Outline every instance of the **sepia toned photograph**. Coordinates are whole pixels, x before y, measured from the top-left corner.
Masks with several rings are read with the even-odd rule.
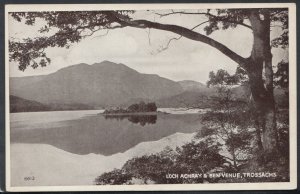
[[[296,12],[294,3],[271,4],[145,4],[45,5],[6,5],[6,155],[6,171],[7,187],[8,191],[113,190],[202,190],[295,189],[297,181],[296,141]]]

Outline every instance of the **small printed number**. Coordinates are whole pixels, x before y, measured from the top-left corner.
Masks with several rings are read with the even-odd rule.
[[[33,176],[27,176],[29,177],[24,177],[24,181],[34,181],[35,179],[35,177]]]

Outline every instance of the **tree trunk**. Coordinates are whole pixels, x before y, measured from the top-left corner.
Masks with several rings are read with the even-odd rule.
[[[276,117],[275,103],[273,91],[273,80],[272,59],[270,43],[270,22],[268,13],[263,13],[263,20],[259,15],[258,11],[254,10],[249,17],[253,31],[254,39],[253,44],[253,48],[249,59],[249,63],[246,70],[248,74],[249,78],[250,86],[254,101],[256,109],[256,113],[260,118],[260,122],[262,126],[262,146],[266,157],[272,156],[272,153],[276,152],[277,144]],[[270,158],[266,159],[269,160]]]
[[[242,57],[221,43],[207,36],[181,26],[157,23],[145,20],[124,20],[117,14],[113,12],[109,13],[111,18],[122,27],[150,28],[172,32],[192,40],[198,41],[209,45],[217,49],[234,61],[247,71],[249,78],[251,90],[257,111],[257,114],[260,115],[261,123],[263,127],[262,136],[263,143],[263,148],[266,153],[273,153],[276,147],[277,132],[276,131],[276,115],[274,98],[273,93],[273,81],[272,58],[270,44],[270,17],[269,10],[265,8],[262,12],[260,9],[250,9],[247,13],[249,21],[250,21],[254,39],[251,55],[248,59]],[[263,71],[265,74],[264,80],[262,76]]]
[[[238,169],[237,163],[236,159],[235,150],[236,149],[232,148],[232,152],[231,152],[233,159],[233,165],[236,170]]]
[[[261,126],[262,130],[262,147],[265,154],[266,158],[272,155],[276,150],[277,141],[276,120],[275,102],[274,101],[273,92],[271,93],[267,91],[264,85],[263,80],[261,76],[256,76],[260,74],[255,73],[255,75],[253,74],[252,73],[249,77],[250,85],[255,105],[256,113],[255,113],[259,119],[258,123],[259,122]],[[258,134],[258,138],[260,138],[259,136]],[[271,158],[267,159],[268,160]]]
[[[263,150],[261,135],[261,130],[260,126],[261,126],[259,123],[259,118],[256,114],[255,117],[255,122],[256,136],[257,140],[258,150]]]

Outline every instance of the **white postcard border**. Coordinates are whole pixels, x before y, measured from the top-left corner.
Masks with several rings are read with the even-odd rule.
[[[9,191],[163,191],[186,190],[272,190],[293,189],[297,189],[297,93],[296,80],[297,76],[296,45],[296,3],[226,3],[210,4],[206,3],[190,4],[185,4],[179,3],[181,4],[9,4],[5,5],[5,95],[6,135],[6,190]],[[8,12],[19,11],[77,11],[100,10],[120,10],[124,9],[131,10],[168,9],[191,9],[236,8],[279,8],[282,7],[289,7],[289,85],[289,92],[290,130],[290,182],[256,183],[223,183],[201,184],[166,184],[144,185],[117,185],[83,186],[29,186],[19,187],[11,186],[10,163],[10,133],[9,100],[9,81],[8,36]]]

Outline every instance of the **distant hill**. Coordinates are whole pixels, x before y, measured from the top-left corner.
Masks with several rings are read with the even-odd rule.
[[[146,99],[155,100],[179,94],[183,92],[183,90],[180,84],[171,80],[161,77],[157,75],[145,74],[140,73],[122,64],[118,64],[107,61],[90,65],[84,64],[84,63],[67,67],[59,70],[57,72],[47,75],[38,76],[18,77],[10,78],[10,94],[16,96],[26,99],[36,101],[47,105],[52,103],[57,104],[71,104],[78,103],[101,107],[112,106],[128,103],[132,99]]]
[[[10,95],[10,112],[14,113],[15,112],[30,112],[45,111],[49,111],[50,109],[49,107],[41,103],[34,101],[24,99],[16,96]]]
[[[175,108],[184,107],[190,107],[205,108],[209,108],[212,102],[211,96],[207,93],[198,92],[192,91],[186,91],[180,94],[164,98],[157,101],[156,100],[158,107],[166,107],[164,108],[171,107]]]
[[[214,103],[211,97],[217,95],[216,88],[207,88],[205,84],[190,80],[186,80],[177,82],[155,75],[139,73],[123,64],[119,64],[107,61],[90,65],[83,63],[63,68],[54,73],[48,75],[19,77],[10,78],[11,112],[30,111],[65,110],[84,110],[119,106],[126,107],[132,104],[142,101],[147,103],[151,102],[155,102],[158,107],[197,107],[206,108],[210,106]],[[249,88],[243,86],[233,88],[234,97],[243,100],[249,100]],[[285,93],[276,88],[275,92],[276,100],[282,104],[288,104]]]
[[[217,89],[215,88],[207,88],[206,86],[200,87],[202,86],[198,87],[189,87],[189,89],[180,94],[164,98],[157,101],[158,108],[159,107],[187,107],[208,108],[213,106],[216,102],[214,97],[218,96]],[[232,98],[238,100],[246,102],[250,100],[250,90],[251,89],[246,86],[237,86],[232,89]],[[274,91],[275,98],[277,102],[281,107],[285,103],[286,105],[286,95],[285,95],[283,90],[281,89],[276,88]]]
[[[217,95],[216,94],[216,89],[212,88],[209,88],[204,84],[203,83],[191,80],[184,80],[182,81],[178,81],[178,82],[181,86],[183,90],[183,92],[179,94],[160,99],[157,102],[158,106],[161,107],[191,107],[206,108],[210,107],[210,106],[212,102],[211,96]]]
[[[207,88],[206,85],[200,82],[195,81],[191,80],[185,80],[181,81],[178,81],[179,85],[180,84],[184,91],[193,91],[202,90]]]
[[[48,111],[52,111],[71,110],[90,110],[95,109],[95,107],[83,104],[53,104],[55,103],[48,104],[46,105],[35,101],[29,100],[24,99],[16,96],[10,95],[10,111],[11,113],[20,112],[33,112]]]

